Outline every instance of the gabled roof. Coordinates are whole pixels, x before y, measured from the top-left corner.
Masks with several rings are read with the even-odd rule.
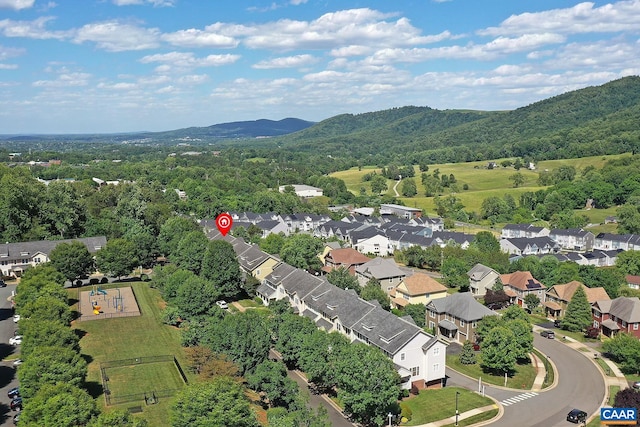
[[[510,286],[514,288],[518,289],[522,291],[529,291],[539,289],[543,289],[547,287],[534,278],[529,271],[517,271],[513,273],[501,275],[502,283],[506,286]]]
[[[593,233],[590,232],[580,228],[575,228],[571,229],[553,229],[550,231],[550,235],[563,236],[585,237],[586,236]]]
[[[640,285],[640,276],[634,275],[626,275],[625,278],[627,283],[629,284]]]
[[[390,354],[394,354],[398,351],[408,342],[414,337],[421,332],[420,328],[393,314],[382,309],[376,309],[368,311],[353,327],[353,330],[366,337],[369,341],[369,343],[376,346]]]
[[[352,248],[341,248],[339,249],[333,249],[324,259],[329,259],[335,264],[339,264],[347,266],[360,265],[366,263],[372,259]]]
[[[240,266],[246,271],[252,271],[269,259],[270,255],[262,251],[257,247],[249,244],[249,248],[237,256]]]
[[[357,272],[367,277],[372,277],[379,280],[381,279],[406,276],[406,274],[401,270],[399,268],[393,260],[378,257],[370,261],[355,268]]]
[[[0,259],[3,261],[12,261],[22,259],[29,258],[37,253],[41,253],[47,256],[61,243],[81,242],[85,245],[90,253],[94,253],[106,246],[107,240],[105,236],[97,236],[97,237],[57,240],[49,240],[9,243],[0,244]]]
[[[489,267],[483,265],[478,263],[468,271],[467,274],[472,280],[477,281],[481,281],[485,277],[492,272],[498,274],[495,270]]]
[[[453,241],[456,243],[461,245],[465,243],[471,243],[475,239],[474,235],[459,232],[439,231],[434,231],[432,235],[432,239],[437,239],[444,242]]]
[[[443,298],[436,299],[431,301],[427,304],[427,308],[438,313],[445,313],[468,322],[476,321],[486,316],[499,315],[495,311],[491,310],[478,302],[469,291],[461,293],[456,293]]]
[[[410,296],[417,296],[440,292],[446,292],[447,288],[443,285],[424,273],[417,273],[404,278],[401,283],[406,287],[407,291]]]
[[[295,294],[302,299],[314,289],[321,284],[323,280],[312,275],[303,270],[298,269],[284,278],[280,282],[288,294],[292,295]]]
[[[610,298],[603,287],[589,288],[580,282],[576,281],[572,281],[565,284],[554,285],[547,290],[547,294],[555,293],[560,300],[568,302],[571,301],[572,297],[579,287],[582,287],[590,304],[600,300],[606,300]]]
[[[637,297],[619,297],[613,300],[612,300],[609,308],[608,313],[628,323],[640,323],[640,299]]]

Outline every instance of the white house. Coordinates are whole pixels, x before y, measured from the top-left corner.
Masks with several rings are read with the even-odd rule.
[[[306,185],[283,185],[279,187],[279,192],[284,194],[286,187],[293,187],[296,195],[299,197],[304,198],[318,197],[323,195],[323,189]]]

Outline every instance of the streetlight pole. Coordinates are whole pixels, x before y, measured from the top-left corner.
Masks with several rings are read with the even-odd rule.
[[[458,425],[459,416],[458,405],[458,397],[460,394],[460,392],[456,391],[455,410],[455,426],[457,427]]]
[[[388,414],[388,421],[389,419],[388,427],[392,427],[392,414],[390,411]]]

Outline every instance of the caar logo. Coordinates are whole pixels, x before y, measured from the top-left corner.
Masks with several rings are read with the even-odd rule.
[[[600,413],[600,418],[601,422],[610,425],[635,425],[637,420],[637,412],[636,408],[601,408]]]

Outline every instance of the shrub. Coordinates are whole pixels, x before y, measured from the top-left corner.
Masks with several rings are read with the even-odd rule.
[[[403,402],[404,403],[400,403],[401,413],[401,417],[409,422],[412,418],[412,411],[410,407],[405,403]]]

